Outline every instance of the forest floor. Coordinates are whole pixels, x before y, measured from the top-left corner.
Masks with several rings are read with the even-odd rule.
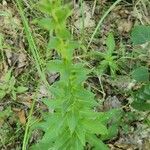
[[[84,45],[81,49],[76,51],[74,56],[77,60],[89,65],[91,68],[95,68],[100,65],[100,60],[87,55],[92,51],[101,52],[106,52],[106,40],[109,33],[113,33],[116,45],[114,55],[118,58],[116,62],[117,66],[114,76],[108,68],[100,78],[95,74],[90,75],[86,83],[92,90],[96,94],[96,98],[101,99],[103,102],[98,111],[106,111],[115,108],[122,108],[124,114],[117,129],[118,133],[110,139],[104,141],[110,148],[112,150],[150,150],[150,119],[149,112],[135,110],[130,105],[131,100],[132,102],[131,89],[137,90],[141,85],[135,83],[131,77],[131,72],[139,66],[150,66],[149,58],[146,52],[148,48],[147,44],[137,46],[133,46],[131,40],[131,33],[134,26],[142,24],[143,25],[150,25],[150,0],[123,0],[116,5],[114,7],[106,16],[103,21],[102,18],[107,11],[113,4],[116,0],[84,0],[80,6],[78,2],[72,3],[73,13],[69,20],[68,25],[75,39],[79,40]],[[41,114],[47,110],[46,106],[42,103],[42,98],[47,97],[47,92],[44,83],[39,79],[39,75],[37,71],[36,64],[31,52],[24,32],[24,28],[16,3],[11,0],[0,0],[0,89],[5,88],[5,96],[0,101],[0,150],[21,150],[23,140],[25,131],[32,106],[35,99],[35,105],[32,116],[33,122],[37,119],[41,119]],[[24,3],[24,12],[29,21],[29,24],[35,39],[39,52],[40,60],[44,69],[47,60],[56,57],[55,52],[51,53],[45,51],[48,35],[46,31],[40,28],[34,23],[36,18],[42,17],[42,15],[35,7],[37,0],[22,0]],[[30,145],[41,138],[42,132],[37,130],[32,133],[28,143]],[[56,72],[55,74],[47,74],[47,81],[51,84],[57,80],[59,80],[59,76]],[[102,21],[89,45],[89,41],[100,19],[101,21]],[[2,83],[7,80],[6,84]],[[0,93],[1,98],[2,93]]]

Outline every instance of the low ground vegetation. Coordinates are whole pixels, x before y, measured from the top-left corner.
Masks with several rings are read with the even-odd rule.
[[[150,108],[150,78],[149,70],[150,40],[150,4],[149,0],[130,1],[126,0],[106,1],[89,0],[85,1],[81,0],[77,1],[49,0],[31,0],[27,1],[19,0],[10,1],[2,0],[0,3],[0,100],[0,149],[3,150],[68,150],[127,150],[149,150],[150,144],[150,118],[149,114]]]

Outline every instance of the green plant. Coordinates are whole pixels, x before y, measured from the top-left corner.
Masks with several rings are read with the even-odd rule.
[[[41,11],[47,14],[46,18],[39,19],[38,24],[48,30],[51,34],[49,43],[48,44],[48,49],[52,50],[56,50],[58,54],[58,59],[52,60],[47,64],[47,68],[48,72],[58,72],[60,75],[60,80],[54,83],[50,88],[52,95],[52,99],[46,99],[42,101],[48,106],[49,110],[54,111],[43,115],[45,119],[36,126],[44,131],[44,134],[42,138],[36,145],[31,147],[32,150],[37,149],[52,150],[83,150],[87,142],[96,150],[102,149],[104,150],[109,149],[102,141],[98,136],[103,134],[103,136],[108,135],[107,122],[115,115],[119,112],[115,110],[108,112],[97,112],[93,110],[98,104],[95,100],[95,96],[90,90],[86,89],[84,83],[88,76],[90,70],[83,65],[85,64],[77,63],[73,63],[73,53],[74,49],[78,48],[79,44],[73,40],[67,27],[67,19],[71,13],[69,5],[63,4],[61,0],[40,0],[39,7]],[[108,45],[110,51],[114,50]]]
[[[26,87],[20,86],[15,87],[16,81],[14,76],[12,76],[12,70],[10,70],[7,72],[6,73],[3,78],[0,82],[0,100],[2,100],[5,96],[9,94],[11,95],[13,99],[16,99],[16,94],[22,93],[26,91],[27,89]]]
[[[8,128],[7,130],[5,126],[8,124],[5,124],[6,119],[5,121],[6,118],[7,120],[9,116],[10,117],[12,114],[11,108],[9,107],[6,108],[6,109],[0,112],[0,144],[0,148],[3,148],[1,146],[5,146],[5,144],[7,140],[8,135],[10,134]]]
[[[133,92],[133,96],[134,100],[131,104],[132,107],[138,110],[145,111],[146,111],[150,110],[150,102],[149,104],[150,96],[150,88],[149,75],[148,68],[141,66],[143,67],[140,67],[136,69],[132,72],[132,78],[135,80],[139,83],[143,83],[145,85],[140,86],[142,87],[137,90],[138,91]]]
[[[1,120],[2,119],[3,119],[10,116],[12,113],[11,108],[9,107],[3,111],[0,112],[0,122]]]
[[[149,111],[150,109],[150,101],[149,103],[150,97],[150,89],[149,68],[145,66],[141,66],[133,70],[131,74],[133,79],[138,83],[142,84],[142,85],[138,90],[133,92],[133,102],[131,104],[132,107],[138,110],[143,111]],[[135,26],[133,30],[132,31],[132,35],[131,39],[134,45],[139,45],[147,43],[145,42],[150,42],[150,26],[147,26],[141,25],[139,26]]]
[[[132,107],[138,110],[143,111],[150,111],[150,101],[149,103],[150,99],[150,84],[149,84],[142,86],[140,89],[135,92],[134,93],[133,97],[134,95],[134,100],[131,105]]]
[[[93,55],[99,59],[101,60],[99,66],[98,65],[97,70],[98,74],[102,75],[107,71],[105,70],[109,69],[112,76],[114,77],[116,73],[116,72],[118,69],[119,68],[118,64],[117,60],[118,62],[118,56],[114,55],[115,51],[115,42],[114,37],[112,33],[109,33],[108,38],[107,36],[106,42],[107,50],[103,52],[97,51],[92,52],[92,56]]]
[[[133,70],[131,74],[133,79],[139,82],[145,82],[145,83],[149,81],[149,72],[147,67],[143,66],[139,67]]]
[[[12,74],[12,69],[11,69],[7,71],[2,78],[1,80],[0,78],[0,100],[2,100],[7,94],[11,94],[12,98],[15,99],[16,99],[16,94],[22,93],[26,91],[28,89],[25,87],[21,86],[15,87],[16,81],[15,77]],[[0,34],[0,48],[3,59],[4,59],[3,49],[4,47],[4,38],[2,34]]]
[[[137,25],[139,26],[135,26],[132,30],[131,35],[131,41],[133,44],[133,46],[132,57],[136,60],[138,61],[135,61],[135,63],[138,67],[141,63],[142,62],[143,62],[147,63],[147,59],[149,59],[150,51],[149,52],[150,44],[150,26],[141,25]]]

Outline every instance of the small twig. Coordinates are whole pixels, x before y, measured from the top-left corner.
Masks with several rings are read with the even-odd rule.
[[[92,17],[94,14],[97,2],[97,0],[95,0],[93,5],[92,12]]]

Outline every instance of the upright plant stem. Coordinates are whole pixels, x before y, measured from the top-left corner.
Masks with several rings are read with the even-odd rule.
[[[25,132],[23,141],[22,150],[26,150],[27,144],[27,140],[29,128],[30,123],[33,112],[35,104],[35,97],[34,99],[29,113],[28,119],[28,123],[27,121]]]
[[[110,12],[114,9],[116,5],[122,1],[123,0],[118,0],[112,5],[111,6],[105,13],[99,21],[92,35],[88,44],[87,49],[89,48],[98,30],[102,24],[104,20]]]

